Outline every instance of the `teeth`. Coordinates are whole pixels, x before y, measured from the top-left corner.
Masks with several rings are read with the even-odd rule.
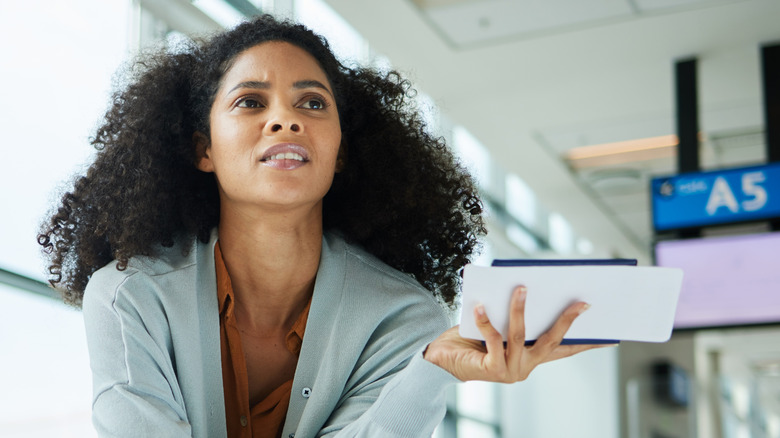
[[[299,161],[304,161],[303,157],[300,155],[292,152],[289,152],[285,153],[281,153],[273,155],[268,159],[271,160],[278,160],[289,159]]]

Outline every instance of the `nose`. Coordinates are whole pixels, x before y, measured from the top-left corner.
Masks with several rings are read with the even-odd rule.
[[[284,125],[280,123],[275,123],[271,125],[271,132],[277,132],[281,131],[285,129]],[[300,126],[296,123],[292,123],[286,128],[293,132],[299,132],[300,130]]]
[[[267,134],[274,134],[281,133],[288,131],[295,133],[301,133],[303,129],[303,126],[299,119],[299,117],[293,109],[285,108],[279,108],[271,113],[265,127]]]

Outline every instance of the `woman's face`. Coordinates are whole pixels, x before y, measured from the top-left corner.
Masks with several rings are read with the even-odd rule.
[[[331,85],[316,60],[305,50],[286,42],[265,42],[241,52],[230,69],[223,76],[210,112],[210,139],[195,134],[199,157],[198,169],[215,173],[218,184],[222,209],[255,207],[279,209],[319,206],[331,185],[336,170],[341,141],[339,117]]]

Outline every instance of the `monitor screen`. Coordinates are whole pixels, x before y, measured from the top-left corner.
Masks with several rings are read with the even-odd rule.
[[[655,249],[656,265],[682,268],[684,272],[682,287],[674,323],[674,328],[696,328],[773,323],[780,323],[780,232],[747,235],[657,242]]]

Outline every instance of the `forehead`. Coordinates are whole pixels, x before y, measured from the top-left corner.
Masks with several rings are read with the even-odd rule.
[[[315,58],[305,50],[291,43],[276,41],[260,43],[241,52],[236,57],[232,65],[224,75],[222,79],[222,86],[251,79],[265,81],[294,82],[304,79],[314,79],[330,86],[327,76]]]

